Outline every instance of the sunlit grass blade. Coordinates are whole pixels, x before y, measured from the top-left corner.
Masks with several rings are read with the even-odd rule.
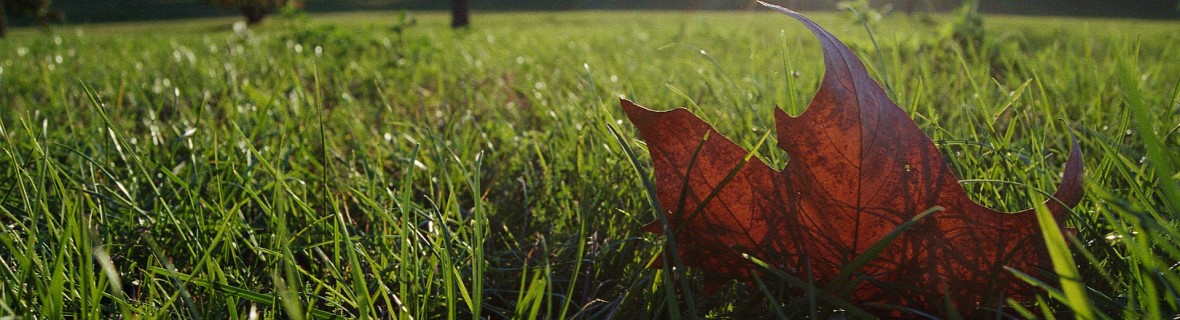
[[[1087,296],[1085,286],[1061,229],[1046,205],[1039,198],[1030,185],[1027,192],[1033,195],[1034,208],[1053,267],[1062,288],[1062,302],[1068,305],[1078,319],[1098,319],[1095,309]]]

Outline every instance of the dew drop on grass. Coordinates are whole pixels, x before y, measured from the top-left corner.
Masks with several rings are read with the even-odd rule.
[[[28,54],[28,48],[24,47],[19,47],[18,46],[17,51],[18,56],[23,57]]]
[[[151,141],[152,146],[160,146],[163,142],[163,137],[161,131],[157,125],[153,124],[149,126]]]
[[[303,49],[302,45],[300,44],[295,44],[294,47],[295,52],[298,53],[302,53]]]
[[[59,64],[63,63],[63,58],[60,54],[56,54],[54,59],[55,63]]]
[[[1115,233],[1109,233],[1105,238],[1106,241],[1111,244],[1114,244],[1120,241],[1123,237],[1121,234]]]
[[[487,34],[486,37],[486,41],[490,44],[494,44],[496,40],[496,38],[495,36],[491,34]]]
[[[315,54],[317,57],[321,57],[323,52],[323,48],[321,46],[317,46],[314,48]]]
[[[613,83],[617,83],[618,79],[618,77],[617,76],[612,74],[610,77],[610,81]]]

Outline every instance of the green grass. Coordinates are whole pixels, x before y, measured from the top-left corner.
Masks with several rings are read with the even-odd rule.
[[[396,33],[397,13],[316,15],[309,21],[275,19],[246,33],[235,33],[228,18],[16,30],[0,47],[0,316],[123,318],[303,318],[354,317],[420,319],[487,318],[660,318],[831,315],[841,297],[786,294],[778,279],[764,278],[757,289],[733,285],[713,295],[700,294],[699,273],[676,276],[645,267],[660,251],[662,240],[637,229],[656,217],[644,181],[651,170],[644,146],[617,106],[620,95],[659,109],[686,105],[743,146],[754,147],[773,125],[770,115],[775,104],[795,115],[803,111],[823,72],[818,44],[797,21],[772,13],[587,12],[478,14],[471,30],[451,31],[443,14],[416,14],[417,24]],[[817,14],[814,18],[857,50],[878,78],[890,83],[893,97],[941,147],[975,200],[997,209],[1023,210],[1056,186],[1072,128],[1085,151],[1087,196],[1068,219],[1078,238],[1054,238],[1055,252],[1069,252],[1081,285],[1060,289],[1057,279],[1029,279],[1045,287],[1041,303],[1014,308],[1029,315],[1073,313],[1118,318],[1165,318],[1180,314],[1180,234],[1176,168],[1180,153],[1180,22],[987,17],[987,39],[967,46],[939,34],[948,16],[929,22],[896,15],[872,26],[879,52],[861,26],[837,15]],[[788,157],[767,140],[755,156],[777,167]],[[627,149],[634,151],[640,170],[634,170]]]

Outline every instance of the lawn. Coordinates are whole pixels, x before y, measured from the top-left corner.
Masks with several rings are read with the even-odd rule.
[[[275,18],[256,28],[235,28],[233,18],[16,29],[0,47],[0,316],[107,318],[295,318],[364,317],[418,319],[489,318],[646,318],[847,316],[851,314],[772,282],[765,291],[736,282],[717,292],[701,293],[701,273],[691,269],[673,276],[645,267],[660,253],[664,239],[638,230],[657,216],[645,184],[653,170],[643,142],[619,109],[620,96],[657,109],[687,107],[744,147],[751,148],[773,127],[773,107],[801,114],[824,72],[818,42],[795,20],[765,10],[754,12],[584,12],[476,13],[472,29],[452,30],[441,13],[370,12]],[[895,100],[939,146],[973,199],[992,208],[1013,211],[1033,206],[1029,190],[1054,191],[1073,132],[1085,153],[1086,196],[1067,221],[1078,233],[1069,246],[1086,290],[1082,297],[1047,284],[1040,299],[1005,311],[1016,316],[1089,314],[1119,318],[1169,318],[1180,314],[1180,194],[1177,190],[1180,139],[1180,22],[987,16],[978,37],[956,37],[942,31],[958,17],[893,15],[866,26],[843,14],[811,12],[810,16],[853,47]],[[758,158],[779,169],[789,158],[769,140],[756,149]]]

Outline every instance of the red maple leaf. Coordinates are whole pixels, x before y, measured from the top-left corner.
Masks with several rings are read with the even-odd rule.
[[[778,144],[791,157],[782,172],[775,170],[755,158],[687,110],[653,111],[623,99],[622,108],[647,142],[654,166],[657,196],[684,265],[696,267],[712,278],[706,285],[714,287],[730,279],[747,279],[756,266],[740,254],[747,254],[800,278],[809,277],[819,286],[843,286],[854,303],[893,305],[945,314],[948,298],[960,312],[971,314],[976,307],[1002,307],[1003,298],[1026,299],[1032,290],[1003,267],[1036,275],[1052,267],[1034,211],[1003,213],[981,206],[969,198],[933,143],[868,75],[862,62],[838,39],[807,18],[791,10],[763,3],[804,23],[821,41],[826,72],[819,90],[806,111],[795,118],[776,108],[775,114]],[[1074,141],[1060,187],[1047,206],[1060,226],[1067,211],[1081,200],[1081,152]],[[844,269],[903,224],[907,227],[854,272]],[[657,220],[644,228],[650,232],[663,233],[664,225]]]

